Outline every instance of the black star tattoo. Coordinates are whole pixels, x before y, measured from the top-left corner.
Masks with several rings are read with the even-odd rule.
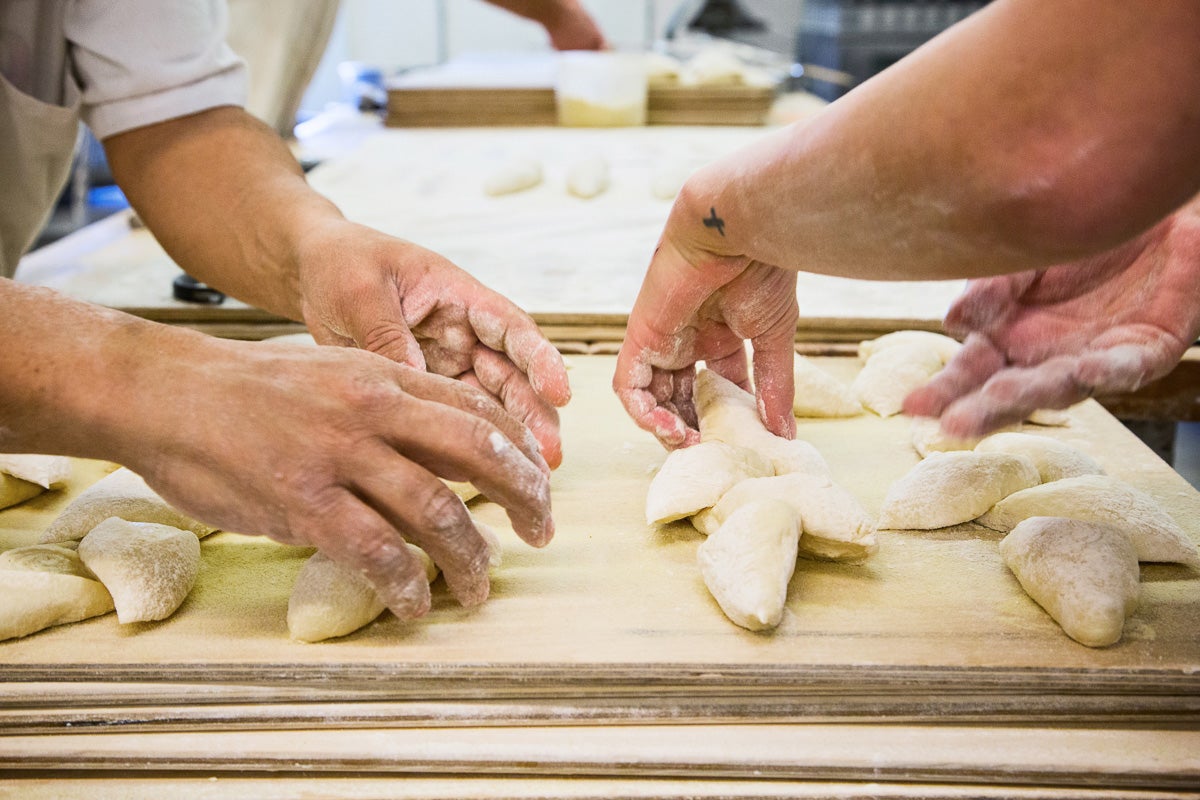
[[[710,216],[702,220],[705,227],[716,228],[719,234],[724,238],[724,220],[717,216],[715,209],[710,207]]]

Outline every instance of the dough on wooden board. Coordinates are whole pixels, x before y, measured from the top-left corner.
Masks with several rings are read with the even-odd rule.
[[[876,354],[892,347],[900,346],[909,347],[920,347],[931,351],[939,360],[944,367],[963,346],[957,340],[939,333],[917,330],[902,330],[883,335],[874,339],[860,342],[858,349],[859,358],[865,362]]]
[[[1085,645],[1099,647],[1115,644],[1121,638],[1124,622],[1137,608],[1140,591],[1140,571],[1135,547],[1125,533],[1107,524],[1052,517],[1030,517],[1017,525],[999,544],[1000,554],[1029,596],[1051,616],[1071,638]]]
[[[798,548],[800,555],[813,559],[860,563],[878,550],[874,530],[866,512],[856,498],[842,487],[825,478],[797,473],[744,480],[725,493],[717,504],[693,517],[691,522],[701,532],[710,535],[737,509],[756,500],[773,499],[783,502],[795,510],[800,518],[801,532]]]
[[[814,446],[803,440],[789,440],[772,434],[761,421],[754,396],[712,370],[704,369],[698,373],[694,386],[694,397],[702,441],[721,441],[753,451],[769,460],[776,475],[798,472],[829,477],[831,473],[825,460]]]
[[[122,467],[84,490],[47,528],[40,538],[41,543],[49,543],[80,540],[104,520],[115,517],[132,522],[149,522],[186,530],[201,538],[214,532],[216,528],[197,521],[170,506],[150,488],[140,476],[128,469]]]
[[[979,523],[998,531],[1011,531],[1019,522],[1034,516],[1064,517],[1084,521],[1110,524],[1127,533],[1141,562],[1174,562],[1200,568],[1200,549],[1161,506],[1150,495],[1118,479],[1105,475],[1084,475],[1042,484],[1013,494],[1002,500],[978,519]]]
[[[0,640],[25,636],[52,626],[78,621],[110,612],[114,609],[113,599],[107,590],[84,565],[75,551],[66,546],[53,544],[42,544],[17,548],[0,553]]]
[[[572,162],[568,167],[566,181],[567,190],[571,195],[584,199],[592,199],[607,190],[610,184],[610,175],[609,164],[603,156],[597,155],[591,155]]]
[[[1038,485],[1040,479],[1036,468],[1027,458],[1003,453],[977,453],[973,451],[933,452],[894,483],[885,496],[877,522],[879,529],[931,530],[974,520],[1012,493]]]
[[[661,524],[689,516],[716,503],[724,493],[741,481],[750,478],[773,474],[772,465],[767,459],[748,449],[716,440],[710,440],[669,453],[661,468],[651,481],[646,498],[645,514],[648,525]]]
[[[119,622],[123,624],[161,620],[171,615],[182,603],[194,584],[200,565],[200,547],[198,538],[192,532],[157,523],[131,522],[113,517],[94,527],[79,543],[79,557],[112,594]]]
[[[535,187],[542,182],[542,168],[540,163],[532,159],[524,158],[515,158],[496,167],[485,177],[483,186],[485,193],[491,196],[497,196],[519,192]]]
[[[1038,470],[1042,483],[1048,483],[1066,478],[1092,474],[1104,474],[1103,468],[1091,456],[1072,446],[1046,436],[1017,432],[999,432],[982,439],[975,447],[975,452],[1004,452],[1028,458]]]
[[[701,543],[696,555],[704,582],[728,618],[739,626],[752,630],[762,630],[776,627],[782,618],[789,582],[795,568],[800,530],[800,524],[794,509],[780,501],[769,499],[751,502],[736,509],[717,530]]]
[[[854,396],[849,386],[819,367],[811,360],[795,353],[793,370],[795,386],[795,395],[793,403],[793,413],[799,417],[847,417],[863,414],[863,406]]]
[[[50,489],[61,489],[71,476],[71,463],[67,457],[30,454],[0,454],[0,509],[19,504]]]
[[[851,384],[852,393],[864,407],[882,417],[893,416],[901,411],[904,398],[911,392],[927,383],[944,365],[934,349],[922,344],[899,343],[882,349],[871,355]]]

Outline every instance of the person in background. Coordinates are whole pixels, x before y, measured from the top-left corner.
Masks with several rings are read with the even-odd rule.
[[[671,449],[699,441],[690,389],[697,360],[747,388],[752,370],[761,418],[777,435],[794,436],[792,365],[798,271],[880,280],[973,278],[945,318],[947,332],[966,338],[963,349],[934,380],[905,400],[907,413],[940,417],[942,430],[953,436],[973,436],[1022,419],[1036,408],[1062,408],[1096,393],[1131,391],[1168,372],[1200,333],[1200,5],[1190,0],[1097,4],[1080,0],[997,0],[836,102],[813,121],[778,132],[692,175],[674,204],[631,314],[612,385],[631,417]],[[747,339],[753,346],[752,366],[744,352]]]
[[[431,604],[423,569],[404,546],[405,539],[423,547],[440,566],[454,595],[469,606],[487,598],[488,547],[455,495],[438,479],[469,480],[506,509],[518,535],[539,547],[553,536],[548,472],[562,460],[557,411],[571,396],[563,361],[527,314],[435,252],[348,221],[330,202],[309,188],[298,165],[278,136],[241,109],[246,70],[223,40],[227,10],[218,0],[9,0],[0,6],[0,335],[0,452],[58,454],[110,460],[129,466],[176,507],[219,528],[311,545],[368,575],[389,608],[401,618],[420,616]],[[181,268],[238,299],[306,324],[323,348],[228,341],[145,321],[11,281],[17,260],[43,225],[66,179],[80,119],[102,140],[114,177],[144,222]]]

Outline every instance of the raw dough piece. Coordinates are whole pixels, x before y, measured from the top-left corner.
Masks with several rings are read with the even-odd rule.
[[[1200,549],[1151,496],[1118,479],[1104,475],[1084,475],[1043,484],[1015,493],[1001,501],[978,519],[979,523],[998,531],[1010,531],[1023,520],[1035,516],[1065,517],[1078,520],[1110,524],[1125,532],[1131,538],[1140,562],[1173,562],[1200,567]]]
[[[1004,452],[1025,457],[1032,461],[1038,470],[1042,483],[1048,483],[1066,478],[1090,474],[1104,474],[1103,467],[1087,454],[1065,443],[1040,435],[1016,432],[999,432],[986,437],[975,446],[976,452]]]
[[[713,371],[704,369],[697,375],[694,387],[694,396],[702,441],[721,441],[751,450],[770,460],[775,475],[797,472],[828,477],[831,473],[825,460],[814,446],[803,440],[790,440],[776,436],[766,429],[759,416],[754,396]]]
[[[30,454],[0,454],[0,509],[16,505],[40,494],[45,490],[62,488],[70,477],[71,471],[70,461],[67,457]]]
[[[653,525],[673,521],[693,514],[716,503],[725,492],[743,479],[774,474],[769,461],[750,450],[723,442],[712,440],[670,452],[658,473],[654,477],[647,492],[645,513],[647,523]]]
[[[756,500],[773,499],[783,502],[793,508],[799,516],[801,527],[799,554],[813,559],[860,563],[878,550],[873,527],[865,510],[851,493],[826,478],[796,473],[785,475],[744,480],[725,493],[717,504],[693,517],[691,522],[701,532],[711,536],[736,509]]]
[[[99,579],[113,596],[119,622],[126,623],[163,620],[178,608],[192,588],[200,567],[200,547],[198,538],[192,532],[157,523],[131,522],[113,517],[96,526],[79,544],[79,555],[83,562]]]
[[[1070,415],[1068,409],[1037,409],[1030,414],[1025,420],[1029,423],[1046,427],[1064,427],[1070,425]]]
[[[1125,533],[1109,525],[1063,518],[1031,517],[1018,524],[999,544],[1000,554],[1027,593],[1054,619],[1071,638],[1087,646],[1100,647],[1116,643],[1122,635],[1124,622],[1137,608],[1140,592],[1138,559],[1133,545]]]
[[[800,417],[846,417],[859,415],[863,413],[862,405],[853,395],[849,387],[800,354],[794,354],[794,367],[795,397],[793,403],[793,413]]]
[[[513,159],[498,167],[485,178],[483,187],[486,194],[496,196],[519,192],[535,187],[542,182],[542,167],[538,162],[531,159]]]
[[[190,531],[201,538],[214,532],[216,528],[197,521],[171,507],[149,487],[141,477],[127,468],[120,468],[83,491],[48,527],[41,537],[39,542],[48,543],[80,540],[99,524],[110,517],[116,517],[127,521],[156,523]]]
[[[910,427],[910,440],[914,449],[923,458],[935,452],[963,451],[972,450],[984,437],[975,437],[963,439],[948,436],[941,431],[939,418],[930,417],[914,417]]]
[[[883,417],[893,416],[901,411],[904,398],[911,392],[923,385],[944,366],[934,349],[923,344],[912,344],[900,343],[882,349],[870,356],[851,385],[851,391],[864,407]]]
[[[114,609],[113,599],[105,588],[85,567],[76,552],[68,547],[50,544],[16,548],[0,554],[0,640],[24,636],[52,626],[78,621],[110,612]]]
[[[481,492],[471,482],[463,482],[443,480],[447,487],[451,489],[457,497],[465,503],[481,495]]]
[[[862,361],[868,361],[870,357],[888,348],[899,346],[920,346],[932,351],[945,366],[962,347],[958,341],[950,337],[933,332],[916,330],[903,330],[887,334],[874,339],[860,342],[857,353]]]
[[[735,510],[716,531],[701,543],[697,556],[705,584],[728,618],[738,625],[752,631],[774,628],[781,620],[789,582],[795,568],[800,527],[795,510],[780,501],[768,499],[751,502]]]
[[[661,200],[670,201],[675,198],[695,168],[693,163],[675,160],[667,160],[656,165],[651,175],[650,186],[651,192],[654,197]]]
[[[572,195],[584,199],[590,199],[606,191],[610,184],[609,165],[606,159],[599,155],[593,155],[574,162],[568,167],[566,183],[568,192]]]
[[[933,452],[892,485],[884,498],[878,521],[879,529],[931,530],[970,521],[978,517],[1005,497],[1038,484],[1039,476],[1036,468],[1027,458],[1003,453],[977,453],[973,451]]]

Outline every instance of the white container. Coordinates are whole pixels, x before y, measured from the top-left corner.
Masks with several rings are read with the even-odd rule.
[[[555,91],[558,121],[560,125],[575,127],[615,127],[644,125],[646,121],[647,89],[647,74],[643,56],[639,54],[602,51],[570,51],[559,54]]]

